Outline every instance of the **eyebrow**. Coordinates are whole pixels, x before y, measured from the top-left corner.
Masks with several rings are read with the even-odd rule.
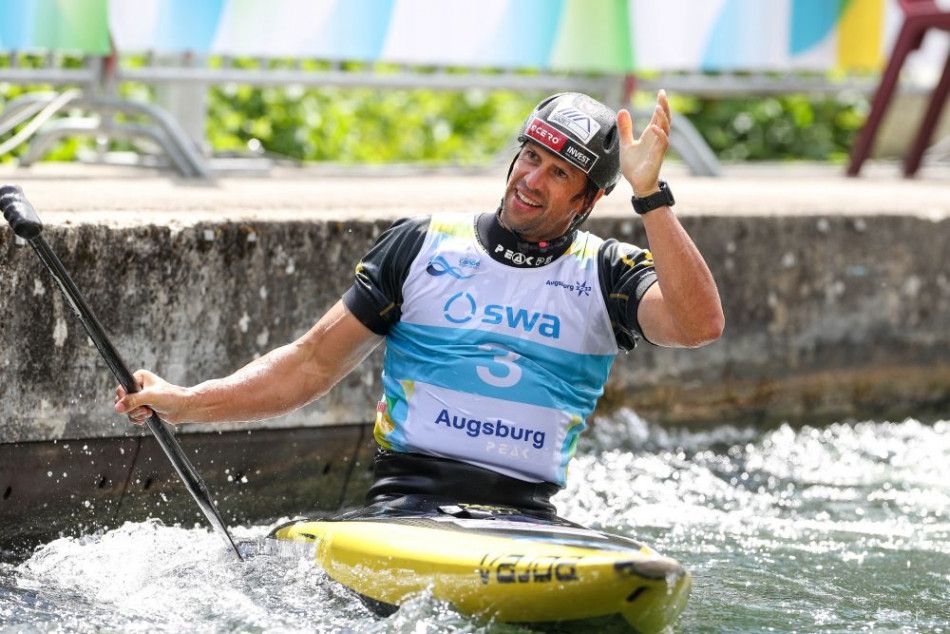
[[[537,154],[543,153],[556,161],[556,165],[570,176],[575,172],[580,176],[586,178],[584,172],[565,159],[559,156],[543,146],[528,139],[525,143],[524,148],[529,149]]]

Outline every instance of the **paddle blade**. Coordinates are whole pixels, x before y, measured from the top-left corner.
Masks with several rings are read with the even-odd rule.
[[[42,224],[32,206],[26,199],[20,187],[13,185],[2,185],[0,189],[0,208],[3,212],[4,217],[10,225],[17,236],[27,240],[31,240],[37,237],[42,229]]]

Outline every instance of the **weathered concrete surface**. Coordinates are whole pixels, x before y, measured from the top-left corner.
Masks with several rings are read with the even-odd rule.
[[[617,361],[600,411],[627,404],[649,419],[672,423],[807,420],[825,422],[846,417],[894,418],[950,412],[950,273],[945,260],[950,237],[950,170],[929,168],[919,182],[896,179],[892,168],[872,166],[866,178],[851,181],[814,166],[742,169],[721,180],[689,178],[674,166],[667,173],[678,199],[677,212],[713,268],[726,307],[727,331],[721,342],[699,350],[666,350],[644,345]],[[500,194],[504,168],[468,175],[373,172],[342,176],[327,169],[277,173],[268,179],[232,178],[201,186],[131,171],[45,165],[28,172],[0,171],[2,181],[20,183],[48,226],[46,234],[130,365],[150,367],[175,382],[192,383],[228,372],[305,331],[348,288],[354,263],[393,218],[409,214],[492,209]],[[199,521],[195,508],[150,440],[111,412],[113,380],[36,256],[3,226],[0,241],[0,551],[61,532],[74,533],[151,515],[184,522]],[[182,430],[181,440],[213,491],[229,523],[357,504],[367,486],[372,440],[367,428],[379,393],[378,352],[323,400],[283,419],[258,425],[202,427]],[[590,224],[595,232],[644,244],[644,235],[623,194],[606,198]]]
[[[173,381],[190,384],[228,372],[305,332],[343,293],[357,256],[387,223],[350,221],[342,222],[283,222],[201,223],[184,228],[152,224],[111,229],[95,224],[49,226],[44,233],[130,366],[151,368]],[[110,391],[115,382],[75,316],[29,246],[17,246],[7,229],[0,234],[0,318],[3,324],[0,364],[4,378],[0,391],[5,414],[0,436],[3,442],[126,435],[129,426],[111,411]],[[315,407],[279,420],[276,425],[331,424],[369,420],[378,391],[375,369],[367,363]]]
[[[927,416],[950,411],[950,272],[945,261],[950,240],[950,220],[936,221],[913,216],[839,217],[823,215],[756,219],[715,217],[685,218],[684,223],[708,260],[721,290],[728,327],[722,341],[701,350],[668,350],[642,345],[612,378],[606,398],[631,405],[642,415],[653,420],[775,423],[783,420],[825,422],[847,418],[899,419],[906,416]]]
[[[148,517],[189,525],[207,523],[152,437],[135,438],[99,438],[68,441],[0,444],[0,554],[23,552],[45,539],[61,534],[74,535],[118,526],[127,521],[139,521]],[[181,445],[202,475],[227,525],[232,525],[304,513],[327,513],[362,503],[371,475],[372,435],[368,425],[340,426],[181,435]]]
[[[782,172],[746,169],[733,179],[697,179],[673,172],[678,212],[708,260],[719,285],[728,318],[724,340],[698,351],[661,350],[645,345],[617,361],[602,407],[631,406],[658,421],[742,421],[913,414],[947,406],[950,378],[950,282],[944,258],[950,239],[950,171],[931,171],[922,182],[892,178],[880,167],[875,178],[853,180],[805,165]],[[141,176],[141,172],[45,166],[40,171],[4,174],[6,181],[20,183],[48,225],[46,235],[131,366],[149,367],[175,382],[192,383],[233,370],[258,355],[303,333],[348,288],[354,263],[394,216],[440,210],[492,209],[500,190],[500,174],[333,177],[324,171],[279,173],[269,179],[234,178],[203,186]],[[37,258],[4,227],[0,232],[0,402],[3,408],[0,442],[127,435],[129,426],[111,413],[111,377]],[[368,421],[379,391],[377,354],[320,403],[268,425],[289,427]],[[614,195],[591,221],[592,230],[644,245],[643,228],[628,211],[626,197]]]

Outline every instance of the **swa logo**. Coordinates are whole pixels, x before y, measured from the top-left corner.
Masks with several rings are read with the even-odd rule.
[[[460,325],[475,321],[489,325],[499,325],[514,330],[520,330],[529,333],[537,331],[541,336],[557,340],[560,335],[560,320],[556,315],[531,311],[525,308],[498,304],[488,304],[480,309],[472,295],[467,292],[458,292],[448,298],[443,307],[444,319],[453,324]]]

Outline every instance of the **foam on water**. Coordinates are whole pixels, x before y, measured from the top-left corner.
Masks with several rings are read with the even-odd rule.
[[[835,631],[950,632],[950,423],[921,424],[917,422],[836,424],[821,428],[783,426],[766,431],[722,426],[705,431],[666,430],[648,424],[629,412],[621,412],[608,421],[596,421],[571,468],[568,487],[555,498],[562,515],[574,521],[632,536],[681,561],[694,575],[693,595],[676,632]],[[523,632],[527,629],[468,618],[428,595],[419,596],[387,620],[372,615],[350,593],[331,581],[303,554],[260,549],[244,563],[236,561],[217,536],[202,528],[170,527],[152,521],[125,525],[103,534],[55,540],[37,549],[29,559],[17,565],[0,563],[0,632],[99,631],[297,632]],[[261,542],[271,526],[234,528],[235,539]]]
[[[950,424],[944,421],[927,426],[918,422],[837,424],[822,428],[782,426],[773,430],[718,428],[703,433],[659,430],[626,411],[590,435],[588,450],[573,464],[568,488],[557,497],[562,512],[575,521],[636,536],[682,562],[694,573],[694,592],[688,609],[677,628],[683,631],[950,631]]]
[[[39,548],[30,559],[13,569],[11,576],[16,582],[15,602],[0,606],[0,621],[9,625],[28,624],[36,631],[97,631],[104,630],[141,631],[270,631],[293,630],[309,624],[343,625],[363,616],[363,608],[351,600],[351,596],[303,557],[276,559],[272,557],[252,557],[243,563],[222,547],[219,537],[201,528],[167,527],[156,521],[128,523],[113,531],[79,538],[61,538]],[[237,528],[233,532],[236,539],[256,539],[266,534],[268,527]]]

